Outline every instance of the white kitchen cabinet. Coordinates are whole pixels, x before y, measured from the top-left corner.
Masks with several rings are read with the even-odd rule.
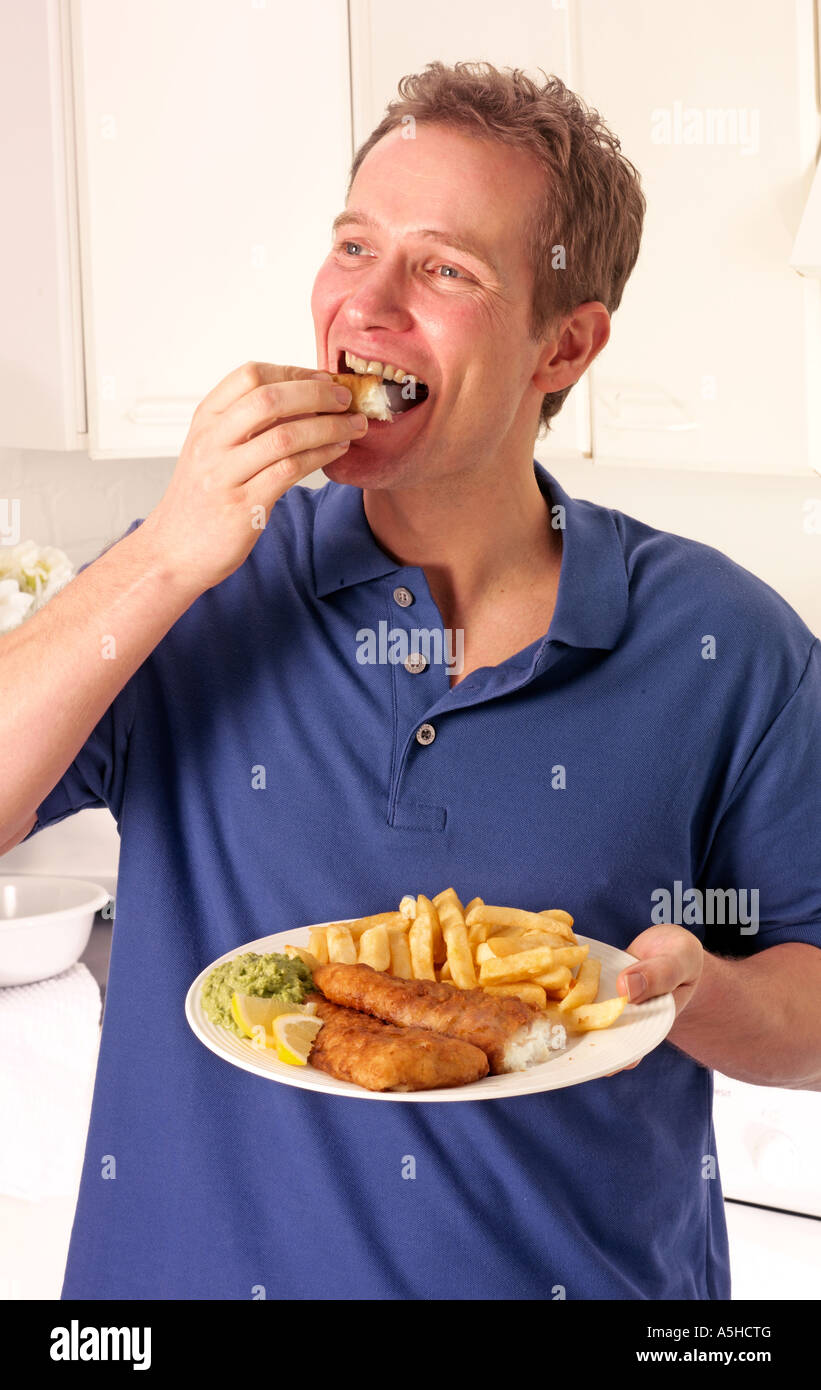
[[[60,451],[84,447],[86,425],[78,230],[74,175],[72,100],[67,9],[56,0],[6,0],[0,7],[0,286],[0,446]]]
[[[11,230],[15,269],[3,255],[6,288],[20,283],[0,332],[3,357],[21,365],[0,396],[0,446],[87,449],[92,458],[176,456],[197,403],[232,369],[249,359],[316,365],[310,294],[316,272],[328,250],[332,217],[341,208],[352,148],[346,0],[247,0],[25,0],[14,0],[3,12],[3,78],[12,77],[23,119],[2,154],[6,185],[27,195]],[[57,354],[56,325],[68,345]],[[41,350],[44,369],[29,381]],[[82,411],[83,395],[88,405],[87,436]]]
[[[537,456],[591,457],[595,463],[807,476],[821,465],[821,284],[790,269],[790,254],[813,174],[820,135],[817,0],[721,0],[524,0],[502,7],[485,0],[415,0],[413,8],[367,0],[80,0],[6,0],[0,7],[0,182],[6,195],[0,227],[0,447],[87,451],[94,457],[176,457],[197,402],[230,370],[249,358],[315,364],[310,287],[329,246],[331,218],[343,205],[351,155],[381,118],[401,76],[433,61],[480,60],[558,75],[602,114],[640,170],[649,204],[642,249],[604,352],[571,393]]]
[[[780,0],[776,5],[739,0],[578,0],[575,7],[578,90],[621,138],[624,152],[641,171],[648,208],[639,260],[613,319],[611,340],[591,369],[594,463],[806,476],[821,465],[821,286],[790,268],[791,251],[812,181],[819,142],[818,37],[813,0]]]

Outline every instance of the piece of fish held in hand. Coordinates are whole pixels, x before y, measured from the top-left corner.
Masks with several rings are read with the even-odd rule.
[[[318,966],[312,973],[314,985],[333,1003],[369,1014],[385,1022],[406,1027],[420,1027],[471,1044],[486,1053],[492,1074],[523,1070],[549,1060],[562,1050],[565,1041],[554,1033],[554,1023],[540,1011],[516,998],[489,995],[481,989],[463,990],[449,984],[395,977],[362,964],[329,963]]]
[[[317,1004],[317,1016],[324,1023],[314,1042],[309,1059],[312,1066],[341,1080],[348,1081],[372,1091],[414,1091],[461,1086],[483,1078],[488,1073],[488,1060],[482,1050],[465,1042],[417,1027],[403,1027],[387,1024],[369,1015],[336,1005],[314,992],[307,997]]]

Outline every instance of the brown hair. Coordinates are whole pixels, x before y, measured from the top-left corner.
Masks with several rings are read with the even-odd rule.
[[[597,111],[590,108],[556,76],[547,77],[542,86],[517,69],[500,70],[489,63],[458,62],[452,67],[433,61],[421,73],[406,75],[398,83],[399,98],[389,103],[385,116],[354,156],[348,187],[348,195],[360,165],[374,145],[407,116],[473,132],[533,153],[546,171],[544,194],[526,229],[527,247],[534,275],[529,333],[534,340],[542,338],[561,317],[586,301],[601,301],[612,314],[619,305],[625,285],[637,259],[646,204],[636,168],[621,153],[620,141],[606,126]],[[548,432],[550,418],[558,413],[571,387],[543,395],[539,429]],[[565,268],[553,267],[555,248],[564,248]]]

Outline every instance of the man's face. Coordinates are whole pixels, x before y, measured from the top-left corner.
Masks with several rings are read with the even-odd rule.
[[[525,224],[543,188],[543,171],[532,156],[488,140],[419,122],[413,139],[403,139],[403,128],[395,128],[369,152],[356,175],[345,210],[350,219],[334,233],[332,249],[316,277],[311,300],[319,367],[337,373],[341,351],[399,368],[428,384],[429,397],[389,423],[371,423],[364,439],[353,442],[347,454],[324,470],[330,479],[369,488],[414,487],[468,471],[501,466],[531,447],[542,396],[532,382],[541,348],[527,335],[533,279],[524,244]],[[421,234],[425,229],[436,229],[436,238]]]

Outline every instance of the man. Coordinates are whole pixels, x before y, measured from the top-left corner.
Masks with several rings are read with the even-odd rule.
[[[93,1116],[64,1290],[65,1297],[369,1299],[728,1298],[727,1240],[711,1119],[712,1066],[748,1081],[821,1090],[821,888],[817,839],[821,751],[819,643],[783,599],[716,551],[571,497],[531,457],[535,435],[600,350],[638,248],[642,198],[615,141],[562,84],[437,63],[413,80],[356,160],[348,201],[312,296],[319,366],[336,372],[342,351],[414,374],[430,393],[392,424],[357,427],[325,374],[252,363],[226,378],[200,405],[168,491],[157,509],[4,643],[4,847],[86,805],[109,804],[122,834],[114,939]],[[577,1087],[504,1101],[428,1105],[333,1098],[249,1076],[203,1049],[184,1024],[183,997],[192,978],[222,952],[276,930],[390,909],[405,892],[433,894],[452,884],[462,898],[569,909],[579,931],[633,952],[640,960],[619,983],[638,1002],[672,990],[678,1014],[671,1036],[633,1069]],[[676,884],[758,890],[758,929],[652,922],[657,893]],[[362,632],[391,629],[464,632],[463,669],[435,661],[362,663]],[[320,492],[290,486],[321,465],[331,481]],[[568,249],[566,272],[547,270],[555,243]]]

